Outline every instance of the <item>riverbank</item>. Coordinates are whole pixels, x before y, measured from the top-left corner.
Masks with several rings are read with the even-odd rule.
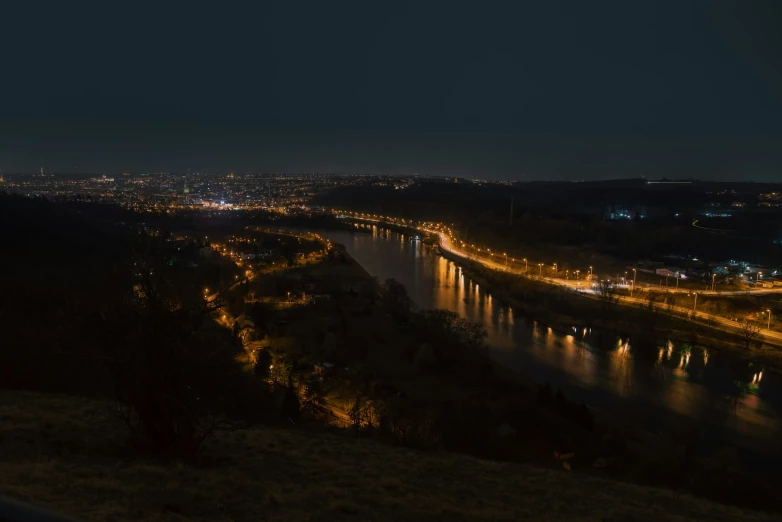
[[[729,329],[710,319],[704,320],[701,313],[694,322],[658,305],[647,310],[645,306],[629,306],[624,302],[614,302],[607,306],[601,306],[587,296],[572,292],[562,292],[563,289],[531,278],[519,277],[508,280],[508,274],[462,257],[439,247],[438,253],[466,268],[476,281],[484,280],[484,289],[491,285],[497,297],[504,296],[503,301],[529,317],[548,324],[553,328],[563,332],[568,328],[583,326],[601,331],[604,335],[635,338],[635,342],[655,346],[659,343],[670,340],[684,343],[690,346],[707,347],[723,353],[735,361],[761,364],[777,372],[782,368],[782,347],[767,343],[762,339],[750,338],[742,328]],[[381,220],[370,220],[376,226],[398,231],[411,230],[415,233],[421,232]],[[529,302],[526,295],[530,290],[549,305],[552,300],[558,309]],[[510,281],[518,287],[525,285],[530,288],[522,290],[525,295],[523,299],[506,291]],[[562,312],[562,308],[568,309],[567,313]],[[655,319],[650,321],[650,314]]]
[[[606,348],[616,347],[618,338],[629,339],[634,342],[655,347],[669,340],[693,346],[701,346],[721,352],[734,361],[747,361],[762,365],[777,372],[782,369],[782,350],[766,345],[754,347],[748,353],[741,338],[736,334],[715,329],[701,323],[696,323],[663,313],[613,304],[603,310],[596,300],[537,280],[493,270],[473,261],[454,254],[441,248],[438,254],[460,265],[466,277],[476,282],[498,299],[516,312],[536,320],[563,334],[573,334],[574,327],[577,332],[585,328],[602,332],[604,337],[598,344]]]
[[[551,456],[555,451],[578,452],[572,464],[576,470],[588,470],[593,460],[612,454],[618,466],[609,472],[613,474],[627,462],[636,462],[635,450],[618,452],[604,443],[603,439],[636,441],[638,437],[601,421],[596,428],[587,408],[553,389],[545,400],[537,398],[537,390],[526,378],[487,357],[482,337],[466,339],[474,330],[453,312],[409,309],[404,287],[382,284],[334,241],[335,251],[323,265],[290,269],[287,274],[322,289],[331,288],[331,299],[320,301],[318,308],[286,314],[287,328],[267,343],[275,369],[289,360],[294,387],[308,386],[313,365],[325,360],[340,370],[320,384],[326,410],[341,412],[339,425],[345,426],[347,415],[361,400],[375,436],[381,440],[418,448],[440,448],[481,457],[555,467],[562,463]],[[494,431],[503,426],[519,435],[497,442]]]

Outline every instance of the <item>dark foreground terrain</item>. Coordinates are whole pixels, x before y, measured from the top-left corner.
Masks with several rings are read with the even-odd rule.
[[[142,458],[123,445],[127,433],[113,420],[112,403],[57,395],[4,391],[0,393],[0,490],[8,497],[84,520],[478,520],[659,521],[670,520],[751,521],[779,520],[774,516],[738,509],[667,491],[528,466],[494,462],[448,453],[421,453],[345,436],[311,433],[294,429],[270,428],[221,433],[205,450],[198,464],[190,465]]]

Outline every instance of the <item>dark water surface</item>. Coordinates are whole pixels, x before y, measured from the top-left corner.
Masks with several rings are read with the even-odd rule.
[[[734,448],[749,469],[770,471],[782,462],[782,379],[780,375],[748,363],[733,363],[718,351],[671,344],[644,351],[633,348],[632,340],[608,340],[608,348],[597,348],[597,334],[581,328],[569,335],[556,332],[545,326],[515,313],[466,277],[455,263],[439,256],[430,248],[408,236],[373,227],[371,234],[334,231],[322,233],[333,241],[343,244],[351,256],[380,281],[393,277],[405,285],[411,297],[420,308],[446,308],[471,321],[481,322],[486,328],[492,358],[538,382],[548,382],[571,397],[655,433],[661,433],[683,423],[700,425],[700,450],[706,456],[726,447]]]

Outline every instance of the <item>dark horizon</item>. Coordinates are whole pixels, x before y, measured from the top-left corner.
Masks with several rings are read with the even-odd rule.
[[[460,2],[369,4],[254,5],[233,12],[193,3],[185,10],[169,6],[121,12],[101,4],[80,8],[52,2],[45,8],[20,3],[5,9],[4,19],[12,21],[0,36],[1,45],[18,50],[4,62],[0,101],[0,172],[93,172],[98,173],[211,171],[389,173],[488,179],[547,180],[661,178],[767,182],[782,181],[782,42],[777,29],[782,23],[782,5],[773,1],[678,1],[646,3],[512,2],[499,7]]]
[[[327,172],[303,171],[225,171],[214,170],[196,171],[160,170],[111,172],[99,171],[49,172],[44,169],[44,177],[82,179],[101,176],[107,177],[126,176],[154,176],[163,175],[186,176],[226,176],[230,175],[254,177],[277,176],[333,176],[358,177],[387,176],[391,178],[400,178],[417,177],[423,180],[434,180],[438,179],[449,180],[455,179],[468,181],[502,183],[507,182],[537,184],[568,184],[572,183],[587,184],[627,183],[634,182],[641,184],[665,182],[677,183],[745,185],[782,185],[782,180],[759,181],[736,179],[703,179],[691,177],[673,177],[669,176],[651,177],[614,177],[587,179],[518,179],[497,177],[489,178],[469,178],[446,175],[405,174],[392,172],[375,173],[359,172],[341,172],[337,171]],[[34,178],[39,177],[42,172],[38,171],[0,172],[0,176],[4,176],[10,181],[17,177]]]

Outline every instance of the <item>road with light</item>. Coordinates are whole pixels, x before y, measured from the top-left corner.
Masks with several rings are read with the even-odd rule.
[[[453,233],[441,225],[426,224],[420,225],[404,220],[372,215],[354,215],[345,217],[375,223],[402,226],[437,235],[439,239],[439,245],[441,249],[455,256],[482,264],[487,267],[495,270],[530,276],[527,270],[522,271],[507,265],[506,255],[502,253],[503,261],[495,261],[491,253],[487,256],[472,254],[459,247],[453,237]],[[690,308],[678,306],[669,306],[662,303],[655,303],[655,307],[671,311],[683,316],[689,316],[694,313],[694,317],[708,320],[712,326],[718,329],[735,333],[740,327],[739,323],[723,317],[707,313],[694,311]],[[547,283],[565,287],[587,297],[599,300],[598,294],[586,285],[581,285],[581,281],[565,280],[557,278],[532,276],[536,279]],[[760,334],[765,341],[778,346],[782,346],[782,332],[766,329],[760,329]],[[618,303],[626,306],[648,306],[648,302],[644,299],[626,296],[618,296]],[[716,295],[724,293],[747,294],[749,291],[724,292],[698,291],[697,294]],[[780,288],[752,290],[752,294],[770,293],[782,291]],[[677,289],[680,293],[693,292],[685,289]],[[675,292],[676,289],[668,289]]]

